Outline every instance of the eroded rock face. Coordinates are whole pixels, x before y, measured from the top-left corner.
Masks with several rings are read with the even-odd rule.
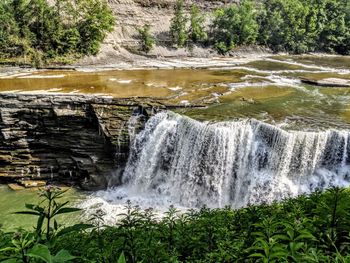
[[[130,130],[134,132],[142,128],[149,115],[162,106],[148,99],[114,99],[110,97],[103,97],[79,95],[33,95],[11,94],[0,94],[0,179],[7,182],[19,180],[25,178],[29,179],[77,183],[86,189],[96,189],[105,188],[110,182],[117,183],[128,157],[130,138]]]

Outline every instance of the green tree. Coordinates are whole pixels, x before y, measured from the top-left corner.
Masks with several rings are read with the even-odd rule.
[[[326,0],[323,7],[325,12],[324,26],[322,31],[319,36],[320,49],[330,52],[335,52],[347,54],[345,53],[349,52],[346,47],[348,43],[349,39],[350,31],[349,27],[350,25],[349,16],[346,9],[348,8],[347,1],[335,0]]]
[[[0,55],[3,57],[29,57],[34,65],[42,65],[46,60],[60,56],[74,55],[79,56],[89,54],[96,54],[107,33],[113,29],[114,23],[114,17],[105,0],[81,0],[77,1],[65,0],[55,0],[51,3],[46,0],[3,0],[0,4]]]
[[[8,3],[9,2],[5,1],[0,3],[0,55],[1,53],[5,54],[10,53],[10,54],[15,52],[15,50],[11,50],[11,45],[13,49],[13,46],[14,42],[17,35],[18,35],[19,29],[14,16],[10,9],[11,8]]]
[[[228,7],[217,10],[215,14],[215,18],[213,22],[213,29],[214,45],[220,53],[225,53],[229,51],[238,45],[246,45],[255,43],[258,35],[258,25],[256,19],[256,12],[254,4],[250,0],[245,0],[239,5],[232,5]]]
[[[272,0],[270,1],[266,0],[264,3],[266,12],[264,18],[261,18],[259,42],[270,47],[273,51],[291,51],[297,53],[312,51],[314,42],[314,33],[316,29],[316,23],[315,19],[316,13],[311,13],[311,6],[303,4],[300,0]]]
[[[200,10],[196,5],[192,5],[190,15],[190,25],[189,34],[190,40],[194,43],[200,43],[206,41],[208,36],[205,30],[205,26],[204,25],[205,21],[205,17],[202,15]]]
[[[149,53],[152,49],[155,43],[155,39],[154,38],[150,32],[150,26],[149,24],[145,24],[143,27],[138,30],[139,32],[139,37],[141,41],[141,50],[147,53]]]
[[[184,9],[184,1],[182,0],[177,0],[175,7],[175,12],[174,16],[171,21],[170,32],[172,39],[173,43],[175,43],[178,47],[182,47],[186,44],[188,37],[187,33],[186,26],[188,19],[185,14]]]
[[[82,19],[78,23],[77,27],[81,38],[79,45],[79,51],[84,54],[90,54],[95,55],[99,50],[100,44],[106,36],[107,32],[112,31],[115,22],[113,14],[111,10],[108,6],[106,2],[102,2],[98,0],[85,0],[83,5],[86,11]]]

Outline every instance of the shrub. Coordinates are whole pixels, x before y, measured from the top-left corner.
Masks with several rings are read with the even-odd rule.
[[[350,202],[350,189],[331,188],[324,193],[316,192],[308,196],[304,195],[297,198],[285,200],[267,205],[254,205],[236,210],[230,208],[212,209],[204,207],[182,213],[171,206],[162,219],[156,217],[152,209],[143,210],[127,201],[125,209],[114,226],[105,226],[103,220],[104,212],[100,210],[93,214],[90,221],[93,225],[78,225],[64,228],[55,222],[55,215],[61,212],[71,212],[76,210],[65,207],[65,203],[56,203],[56,197],[60,197],[61,192],[54,191],[44,193],[46,205],[27,205],[28,210],[20,213],[31,214],[39,217],[35,231],[18,231],[14,233],[0,233],[0,261],[12,258],[16,262],[37,262],[36,259],[40,259],[44,262],[152,262],[307,262],[349,262]],[[41,227],[47,224],[50,217],[50,227]],[[87,227],[90,231],[81,231]]]
[[[153,36],[151,35],[150,30],[150,26],[151,25],[147,24],[137,31],[139,31],[139,37],[141,41],[141,50],[147,53],[149,53],[152,49],[155,43],[155,40]]]
[[[188,19],[184,12],[184,1],[182,0],[177,0],[175,7],[175,12],[174,16],[171,21],[170,32],[172,39],[173,43],[174,43],[178,46],[176,47],[181,47],[185,46],[186,43],[188,38],[186,27],[188,20]]]
[[[207,34],[205,30],[205,25],[204,27],[205,20],[204,16],[201,15],[201,11],[200,10],[196,5],[192,5],[191,9],[190,18],[190,23],[189,36],[190,40],[194,43],[202,43],[207,40]]]
[[[247,45],[255,43],[258,35],[258,24],[256,21],[256,13],[254,5],[251,1],[244,1],[239,5],[232,5],[226,8],[219,9],[215,13],[215,18],[212,25],[213,29],[213,42],[218,51],[223,54],[229,51],[238,45]]]
[[[64,56],[72,54],[77,54],[88,55],[97,53],[101,43],[109,32],[113,29],[114,22],[114,18],[110,9],[104,0],[84,0],[76,1],[74,6],[70,0],[54,0],[51,5],[45,0],[6,0],[0,2],[0,55],[5,57],[24,56],[32,54],[43,54],[42,61],[56,57]],[[31,56],[36,59],[38,56]],[[38,64],[35,60],[33,64]]]

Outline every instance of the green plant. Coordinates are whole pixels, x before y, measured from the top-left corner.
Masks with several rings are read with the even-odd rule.
[[[255,44],[258,34],[259,25],[256,21],[256,13],[254,4],[250,0],[245,0],[239,5],[232,5],[226,8],[219,9],[215,12],[215,16],[212,27],[213,33],[213,43],[216,48],[220,53],[224,54],[239,45],[244,45]]]
[[[81,0],[73,2],[69,0],[54,0],[50,3],[46,0],[5,0],[0,2],[0,57],[28,57],[33,65],[39,67],[47,63],[48,60],[56,57],[69,56],[73,54],[81,55],[94,54],[98,52],[100,44],[103,40],[108,32],[113,31],[114,21],[114,17],[105,0]]]
[[[201,11],[200,10],[196,5],[192,5],[190,15],[190,23],[189,36],[190,40],[194,43],[202,43],[207,40],[208,35],[207,34],[205,30],[205,20],[204,16],[201,15]]]
[[[318,191],[312,194],[269,204],[255,205],[235,210],[229,207],[221,209],[211,209],[207,207],[181,212],[171,206],[162,218],[157,218],[152,209],[143,210],[127,201],[124,213],[120,214],[117,225],[107,227],[104,222],[105,213],[99,209],[91,217],[90,221],[94,226],[88,231],[65,231],[52,229],[47,240],[46,231],[42,230],[40,240],[36,231],[19,230],[15,233],[0,233],[0,262],[87,262],[121,263],[128,262],[148,262],[152,263],[165,262],[294,262],[349,262],[350,204],[350,189],[333,188],[322,193]],[[48,200],[54,196],[45,193],[45,205],[39,205],[47,210]],[[37,210],[29,210],[28,212],[37,212]]]
[[[149,53],[152,49],[155,43],[155,39],[154,38],[150,32],[150,26],[149,24],[145,24],[142,28],[138,30],[139,33],[139,37],[141,41],[141,50],[147,53]]]
[[[14,234],[0,250],[0,252],[5,253],[6,262],[18,262],[19,259],[23,262],[31,262],[32,259],[39,259],[48,263],[53,263],[68,262],[75,259],[67,250],[63,249],[59,250],[55,255],[51,254],[50,248],[54,246],[58,237],[65,235],[71,232],[89,228],[91,227],[91,225],[83,224],[78,224],[65,228],[61,228],[56,219],[58,215],[81,211],[78,208],[66,207],[69,201],[61,203],[56,201],[61,198],[65,192],[56,187],[48,186],[44,190],[40,192],[40,197],[43,199],[39,205],[27,204],[24,206],[29,210],[17,212],[14,214],[27,215],[32,215],[37,217],[37,222],[35,232],[29,232],[24,230],[20,230]]]
[[[66,191],[63,191],[59,188],[52,186],[47,186],[46,189],[41,192],[39,196],[43,198],[43,201],[39,205],[29,204],[24,205],[29,211],[19,211],[14,214],[31,215],[37,216],[36,232],[39,239],[45,239],[48,241],[56,235],[60,235],[61,233],[56,231],[60,230],[59,229],[59,225],[56,219],[58,215],[80,211],[82,210],[78,208],[68,207],[65,206],[70,202],[68,201],[61,203],[56,201],[61,198]],[[87,227],[90,225],[75,225],[76,228],[81,227]],[[66,227],[66,229],[64,229],[64,233],[68,232]],[[46,220],[46,228],[43,226]]]
[[[186,28],[188,19],[184,11],[184,1],[182,0],[177,0],[176,3],[175,8],[175,12],[174,16],[171,21],[170,31],[170,35],[171,35],[173,43],[175,43],[178,47],[182,47],[186,44],[188,37]]]
[[[77,257],[72,256],[67,250],[60,250],[56,255],[52,255],[49,249],[46,245],[38,244],[35,245],[35,246],[30,249],[26,255],[29,259],[33,258],[35,259],[39,259],[45,262],[46,263],[58,263],[69,262]]]

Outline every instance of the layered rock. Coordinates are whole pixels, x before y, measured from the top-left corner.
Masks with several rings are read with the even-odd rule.
[[[12,94],[0,94],[0,179],[7,182],[25,179],[77,183],[86,189],[104,188],[112,181],[118,184],[118,178],[124,167],[129,153],[130,134],[140,129],[151,114],[164,106],[147,98],[137,99],[114,99],[110,97],[104,97],[80,95],[34,95]]]
[[[142,60],[144,57],[137,55],[139,51],[140,42],[138,30],[146,24],[151,25],[151,33],[157,38],[157,44],[148,55],[155,57],[204,57],[213,56],[213,50],[194,47],[191,51],[184,48],[178,49],[171,48],[172,44],[171,37],[169,32],[172,19],[174,15],[174,7],[177,0],[108,0],[108,4],[112,10],[116,20],[114,31],[109,34],[102,45],[98,55],[85,58],[78,63],[84,65],[88,64],[95,65],[110,65],[119,64],[121,60],[126,62]],[[215,9],[237,2],[237,0],[185,0],[185,7],[188,13],[192,4],[196,4],[206,16],[208,21],[211,19],[212,13]]]

